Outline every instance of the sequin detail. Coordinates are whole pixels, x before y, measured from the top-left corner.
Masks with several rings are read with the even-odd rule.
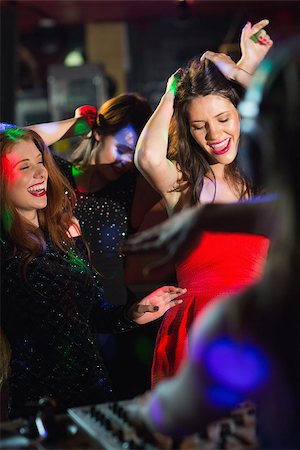
[[[115,182],[109,183],[105,188],[93,193],[83,193],[78,191],[74,178],[71,163],[55,155],[55,160],[61,170],[74,188],[77,200],[75,207],[74,213],[80,224],[82,232],[90,248],[92,263],[102,276],[102,281],[106,298],[111,303],[125,304],[127,296],[126,286],[123,274],[124,261],[125,255],[120,252],[120,246],[131,232],[130,220],[132,204],[136,180],[136,171],[127,172],[123,175]]]
[[[104,301],[100,277],[88,263],[85,247],[80,237],[75,239],[76,247],[65,254],[53,248],[50,238],[46,236],[46,253],[32,260],[27,268],[27,283],[20,273],[20,255],[11,256],[7,251],[2,252],[1,265],[1,325],[12,347],[11,376],[9,382],[11,411],[9,416],[16,417],[21,413],[26,402],[35,401],[44,396],[54,397],[65,408],[94,401],[101,402],[111,399],[112,391],[106,368],[95,337],[96,332],[109,333],[126,331],[138,326],[126,318],[126,307],[111,305]],[[7,250],[9,244],[3,243],[0,250]]]

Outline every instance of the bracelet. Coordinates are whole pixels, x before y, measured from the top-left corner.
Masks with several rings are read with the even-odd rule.
[[[253,76],[254,74],[255,73],[251,73],[242,68],[238,66],[236,67],[240,70],[241,70],[246,73],[250,76]]]
[[[230,79],[234,81],[238,81],[237,80],[236,78],[237,74],[240,70],[246,73],[250,76],[253,76],[250,73],[236,65],[235,65],[229,76],[229,80]]]

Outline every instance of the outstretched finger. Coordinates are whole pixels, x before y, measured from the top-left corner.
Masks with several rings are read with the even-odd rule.
[[[183,300],[181,299],[175,299],[173,300],[168,303],[168,307],[169,309],[182,303],[183,303]]]
[[[250,39],[255,43],[259,42],[262,44],[267,44],[271,43],[270,37],[267,34],[267,33],[264,28],[270,22],[266,19],[264,19],[251,27],[247,30],[250,35]]]
[[[180,294],[185,293],[187,289],[185,288],[181,288],[176,286],[170,285],[165,285],[167,286],[162,286],[160,289],[165,292],[168,293],[175,293]]]
[[[163,304],[167,305],[171,302],[180,299],[178,298],[185,294],[185,292],[181,292],[179,293],[171,293],[163,295],[160,299],[161,304]]]
[[[269,24],[269,20],[268,19],[264,19],[260,21],[252,26],[250,30],[252,34],[254,34],[258,32],[268,25]]]

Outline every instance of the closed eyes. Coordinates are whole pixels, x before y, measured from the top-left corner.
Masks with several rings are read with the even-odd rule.
[[[30,168],[30,165],[25,165],[27,166],[21,166],[19,170],[23,170],[22,171],[27,169]],[[41,161],[36,164],[40,164],[44,166],[44,162],[42,161]]]

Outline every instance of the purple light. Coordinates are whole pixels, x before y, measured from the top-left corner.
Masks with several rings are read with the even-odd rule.
[[[251,390],[266,380],[269,371],[267,360],[260,350],[253,345],[246,343],[235,342],[227,338],[213,342],[205,351],[205,358],[207,369],[217,382],[224,386],[224,388],[231,388],[239,390]]]
[[[207,389],[207,396],[209,400],[213,402],[213,403],[227,408],[231,408],[239,404],[244,400],[243,396],[239,393],[231,389],[218,386],[213,386]]]
[[[164,413],[163,408],[161,402],[159,398],[153,394],[151,398],[150,404],[149,407],[149,413],[152,420],[157,427],[160,428],[163,426],[164,422],[163,417],[164,419]]]

